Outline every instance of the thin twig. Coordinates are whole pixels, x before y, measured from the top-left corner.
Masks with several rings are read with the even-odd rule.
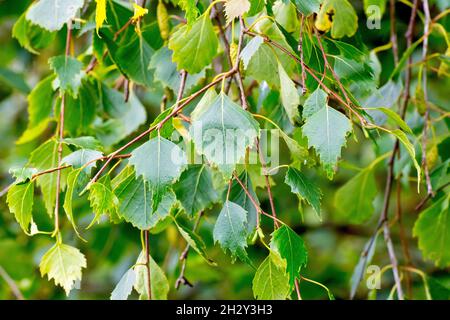
[[[305,94],[307,90],[306,85],[306,76],[305,69],[303,61],[304,61],[303,42],[304,19],[305,18],[303,14],[301,14],[300,23],[299,40],[298,49],[300,56],[300,60],[302,61],[301,66],[301,79],[302,93]]]
[[[144,232],[145,244],[145,251],[146,257],[145,264],[147,275],[147,280],[145,284],[146,285],[146,289],[148,293],[148,300],[152,300],[151,280],[151,276],[150,257],[150,249],[149,234],[149,230],[145,230]]]
[[[424,172],[426,183],[427,189],[427,193],[433,195],[433,190],[429,173],[429,170],[427,158],[427,142],[428,136],[429,114],[428,100],[427,79],[427,63],[425,63],[422,74],[422,78],[423,94],[425,102],[425,107],[426,109],[424,117],[424,125],[422,139],[422,167],[424,168]],[[427,54],[428,50],[428,36],[430,28],[431,20],[429,5],[428,0],[423,0],[423,9],[425,14],[424,29],[424,33],[425,37],[423,41],[423,47],[422,58],[426,59]]]
[[[188,243],[180,256],[180,261],[182,261],[180,274],[175,283],[175,288],[178,289],[182,285],[186,285],[190,287],[193,287],[192,283],[188,281],[188,280],[185,276],[185,272],[186,268],[188,253],[189,255],[190,246]],[[193,228],[192,231],[195,233],[199,225],[201,219],[204,213],[203,211],[200,211]]]
[[[65,93],[62,93],[61,97],[60,116],[58,125],[59,131],[58,151],[57,149],[58,156],[58,167],[61,167],[62,156],[63,150],[64,126],[65,114]],[[61,170],[57,170],[56,185],[55,205],[54,214],[54,223],[55,227],[53,235],[57,235],[59,232],[59,209],[60,203],[61,181]],[[72,39],[72,23],[70,20],[67,24],[67,31],[66,44],[65,55],[66,57],[70,56],[70,52]]]
[[[12,294],[13,293],[17,300],[24,300],[24,297],[22,293],[18,287],[15,282],[9,275],[4,268],[0,265],[0,277],[2,277],[5,281],[11,290]]]

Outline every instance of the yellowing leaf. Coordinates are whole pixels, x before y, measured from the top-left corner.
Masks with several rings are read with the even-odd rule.
[[[352,5],[346,0],[325,0],[322,5],[315,22],[316,28],[321,31],[326,32],[331,29],[331,36],[334,38],[341,38],[345,36],[350,37],[354,35],[358,27],[357,22],[358,18]]]
[[[243,15],[244,14],[250,9],[250,1],[248,0],[227,0],[224,5],[225,7],[225,13],[227,20],[227,24],[234,20],[236,18]]]
[[[148,14],[148,9],[142,7],[134,3],[133,5],[134,9],[134,14],[131,21],[136,22],[141,18],[147,14]]]
[[[82,274],[82,268],[86,268],[86,260],[83,254],[76,248],[61,243],[57,243],[43,255],[40,265],[41,276],[43,277],[47,274],[49,280],[54,279],[56,285],[63,287],[67,295],[69,294],[74,285],[75,281],[81,280]]]
[[[96,17],[95,15],[96,28],[97,34],[98,32],[98,31],[101,27],[106,19],[106,0],[96,0],[97,5],[96,6]]]

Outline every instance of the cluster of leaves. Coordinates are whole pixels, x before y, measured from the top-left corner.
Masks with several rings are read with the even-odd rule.
[[[276,213],[271,190],[276,187],[270,177],[271,171],[285,170],[284,182],[298,198],[300,212],[304,205],[311,207],[318,221],[323,221],[321,203],[325,194],[311,176],[322,175],[331,180],[335,177],[342,151],[350,138],[372,140],[377,156],[366,168],[362,169],[334,193],[336,216],[345,224],[364,224],[377,217],[374,202],[379,194],[374,171],[384,163],[392,167],[396,182],[409,189],[411,180],[419,190],[433,189],[433,204],[420,214],[414,226],[414,235],[424,256],[443,268],[450,267],[450,196],[444,192],[449,180],[448,110],[432,104],[435,112],[444,115],[430,121],[430,106],[421,77],[427,74],[427,59],[438,59],[439,77],[448,78],[448,53],[426,55],[419,64],[419,80],[407,122],[397,106],[409,98],[401,98],[405,86],[404,73],[411,67],[410,58],[428,34],[413,43],[391,70],[380,64],[378,56],[391,46],[368,49],[358,31],[358,15],[349,0],[266,1],[252,0],[201,1],[187,0],[153,1],[146,10],[145,1],[133,3],[115,0],[40,0],[32,3],[15,23],[11,34],[29,53],[38,54],[50,45],[58,35],[66,35],[66,53],[48,59],[49,75],[40,80],[28,95],[28,126],[16,143],[22,145],[38,140],[42,144],[31,153],[25,166],[11,170],[14,181],[7,193],[7,204],[24,233],[30,236],[46,234],[57,241],[42,257],[39,271],[69,293],[89,263],[79,249],[67,244],[61,228],[62,209],[76,236],[84,241],[76,209],[80,202],[89,202],[93,216],[87,230],[98,223],[128,223],[141,232],[142,251],[135,263],[122,277],[111,295],[111,299],[127,299],[134,289],[142,299],[166,299],[171,287],[163,269],[150,254],[149,232],[156,234],[176,229],[188,246],[181,259],[186,261],[188,249],[194,250],[208,265],[219,265],[210,257],[208,243],[189,223],[207,216],[214,220],[211,239],[228,254],[233,262],[237,259],[256,269],[251,286],[256,299],[287,299],[299,292],[300,279],[324,286],[301,275],[308,264],[307,243]],[[262,129],[272,129],[276,139],[281,139],[289,152],[291,162],[271,169],[266,161],[260,139]],[[42,196],[47,213],[55,222],[54,231],[42,231],[33,218],[34,199]],[[376,234],[355,269],[352,292],[356,289],[373,254]],[[154,92],[161,104],[161,113],[151,121],[142,101],[142,91]],[[267,250],[266,257],[258,266],[247,248],[259,243]],[[271,206],[266,210],[257,197],[257,188],[267,191]],[[195,133],[212,129],[221,139],[208,139]],[[382,9],[378,20],[382,19],[386,1],[364,1],[365,7],[376,4]],[[445,28],[434,19],[431,31],[447,36]],[[394,150],[382,150],[377,146],[382,139],[393,142]],[[89,38],[89,47],[77,48],[77,39]],[[262,217],[273,220],[273,231],[262,223]],[[432,131],[432,139],[424,149],[419,138],[427,140]],[[397,151],[400,157],[395,168],[388,158],[395,159]],[[223,156],[232,154],[234,161],[223,162]],[[229,137],[230,132],[246,132],[238,137]]]

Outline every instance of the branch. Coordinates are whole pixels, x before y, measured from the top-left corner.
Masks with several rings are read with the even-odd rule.
[[[58,125],[59,129],[58,154],[58,167],[61,166],[63,147],[64,130],[65,110],[65,94],[63,93],[61,97],[60,117]],[[54,220],[55,228],[53,234],[55,237],[59,232],[59,209],[60,203],[61,181],[61,170],[57,170],[56,190],[55,203]],[[67,24],[67,30],[65,57],[70,56],[70,50],[72,38],[72,23],[70,20]]]
[[[427,160],[427,142],[428,136],[429,114],[428,100],[427,81],[427,63],[425,62],[424,67],[422,74],[422,80],[423,92],[425,103],[425,107],[426,109],[424,117],[424,126],[422,140],[422,164],[424,171],[427,189],[427,194],[434,195],[431,182]],[[428,0],[423,0],[423,7],[425,15],[424,28],[424,33],[425,37],[423,43],[423,48],[422,57],[425,61],[428,50],[428,36],[430,28],[431,20],[429,5]]]
[[[159,130],[165,123],[173,117],[177,115],[182,109],[188,105],[200,95],[202,94],[210,88],[221,82],[224,79],[229,77],[233,75],[238,71],[235,67],[230,70],[219,77],[201,89],[191,95],[187,98],[185,98],[183,102],[178,104],[171,113],[158,123],[148,129],[106,157],[106,162],[100,169],[94,177],[93,177],[85,188],[85,190],[89,188],[100,176],[104,171],[113,158],[120,154],[123,151],[134,144],[142,139],[155,130]]]

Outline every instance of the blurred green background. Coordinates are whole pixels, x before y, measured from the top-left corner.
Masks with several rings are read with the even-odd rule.
[[[333,181],[329,181],[323,173],[310,170],[308,174],[323,190],[323,222],[319,221],[310,207],[306,206],[300,211],[297,198],[283,182],[284,174],[275,175],[274,199],[279,216],[299,233],[305,241],[309,254],[308,266],[304,271],[304,276],[327,285],[338,299],[348,299],[350,289],[350,279],[365,243],[373,233],[380,211],[385,178],[385,165],[377,167],[377,182],[379,194],[375,203],[375,212],[371,221],[363,225],[348,225],[336,217],[333,201],[335,191],[356,173],[351,166],[365,167],[378,156],[392,148],[393,140],[389,138],[379,140],[377,148],[360,134],[357,142],[351,139],[343,153],[343,159],[338,173]],[[29,155],[42,141],[37,141],[19,146],[14,143],[25,129],[27,124],[26,93],[49,72],[47,61],[49,57],[59,54],[64,51],[65,33],[61,31],[52,45],[39,55],[33,55],[22,48],[11,36],[12,25],[32,1],[0,0],[0,187],[4,188],[13,181],[8,172],[9,168],[23,166]],[[239,261],[233,264],[218,246],[213,246],[212,230],[219,207],[209,211],[201,224],[199,232],[207,243],[210,256],[220,265],[216,267],[207,266],[199,256],[192,252],[188,259],[186,277],[194,284],[194,288],[184,287],[177,291],[173,287],[179,271],[178,258],[186,244],[172,227],[157,235],[151,235],[151,250],[153,258],[165,269],[171,285],[170,298],[179,299],[252,299],[251,283],[255,270]],[[88,266],[84,272],[80,290],[72,290],[69,299],[108,299],[112,290],[122,275],[136,260],[141,248],[139,231],[126,223],[111,225],[106,221],[82,233],[89,243],[80,242],[71,230],[68,220],[63,219],[64,243],[75,245],[86,255]],[[30,238],[22,232],[7,208],[4,196],[0,201],[0,266],[16,283],[26,298],[37,299],[66,299],[64,291],[39,275],[38,266],[41,256],[53,243],[49,237],[40,235]],[[417,239],[412,238],[411,231],[418,214],[414,209],[421,199],[415,191],[414,183],[404,182],[401,203],[404,213],[404,224],[410,246],[413,264],[429,276],[431,293],[434,297],[449,298],[450,276],[448,270],[435,268],[433,264],[425,262],[417,248]],[[363,37],[364,42],[370,49],[389,42],[389,21],[385,13],[381,30],[367,30],[361,1],[352,1],[360,16],[360,25],[357,37]],[[431,73],[429,80],[430,101],[450,112],[448,89],[450,85],[449,79],[439,79]],[[33,215],[41,230],[52,230],[52,223],[46,213],[41,199],[36,196]],[[151,119],[159,113],[159,91],[147,93],[139,92],[141,98]],[[399,2],[397,24],[401,53],[405,45],[404,35],[409,17],[409,10]],[[306,282],[300,282],[303,299],[327,299],[326,292],[322,288]],[[372,264],[382,267],[389,263],[385,245],[380,236]],[[77,206],[76,212],[80,226],[88,225],[92,217],[92,212],[85,201]],[[381,84],[393,67],[391,52],[384,52],[379,55],[382,67]],[[391,272],[386,272],[382,280],[382,289],[377,291],[378,298],[387,298],[393,283]],[[257,244],[249,249],[250,257],[257,266],[267,254],[266,249]],[[445,44],[442,37],[431,35],[430,46],[433,51],[445,52]],[[424,289],[420,278],[413,275],[413,288],[414,298],[424,298]],[[4,278],[0,276],[0,299],[10,299],[14,298]],[[393,236],[399,259],[403,260],[397,225],[393,228]],[[257,193],[264,209],[270,211],[267,197],[264,189],[258,188]],[[85,50],[89,44],[89,38],[79,38],[77,42],[78,50]],[[367,299],[368,290],[361,284],[356,298]],[[269,233],[272,223],[270,219],[263,218],[264,229]],[[441,9],[448,5],[447,1],[432,1]],[[414,130],[414,114],[408,114],[409,124]],[[447,17],[441,22],[448,30],[449,22]],[[417,76],[413,74],[414,88]],[[289,163],[287,158],[280,163]]]

